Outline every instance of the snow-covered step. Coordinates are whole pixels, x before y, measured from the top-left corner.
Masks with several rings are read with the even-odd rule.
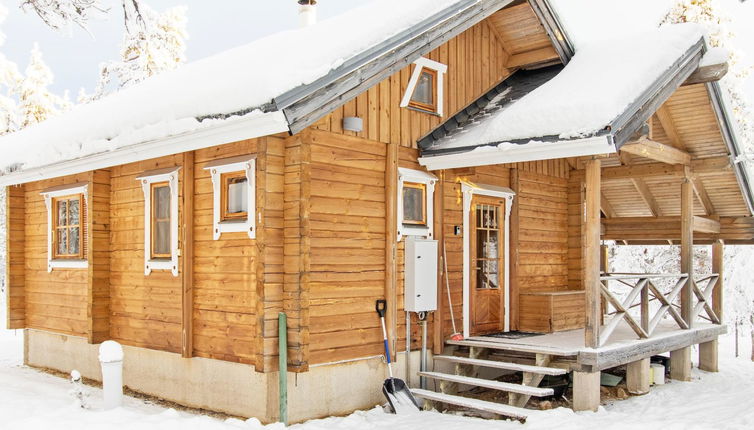
[[[490,360],[477,359],[465,357],[438,355],[440,356],[434,356],[434,360],[438,360],[460,364],[464,364],[483,367],[517,371],[547,375],[562,375],[568,373],[568,371],[564,369],[527,365]]]
[[[470,398],[446,394],[420,389],[411,389],[414,396],[429,400],[464,407],[471,409],[493,413],[519,419],[527,419],[527,410],[525,409],[497,403]]]
[[[554,394],[553,388],[542,388],[510,383],[458,375],[447,374],[435,372],[419,372],[419,375],[430,378],[440,380],[474,386],[527,395],[537,397],[550,396]]]

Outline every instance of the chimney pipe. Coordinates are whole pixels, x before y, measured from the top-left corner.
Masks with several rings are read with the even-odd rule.
[[[316,8],[317,0],[298,0],[299,8],[299,24],[301,28],[307,27],[316,24],[317,18],[317,10]]]

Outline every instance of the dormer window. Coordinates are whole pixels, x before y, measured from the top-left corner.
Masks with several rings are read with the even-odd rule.
[[[443,95],[444,81],[443,77],[447,70],[447,66],[423,57],[415,61],[414,68],[400,107],[407,107],[411,109],[427,113],[443,116],[443,106],[444,100]]]

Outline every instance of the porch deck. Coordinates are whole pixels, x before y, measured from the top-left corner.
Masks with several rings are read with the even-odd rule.
[[[680,329],[671,319],[660,323],[651,338],[639,339],[631,327],[624,320],[617,326],[607,342],[601,348],[586,348],[584,329],[577,329],[516,339],[507,339],[483,336],[475,336],[459,341],[448,340],[446,344],[451,345],[551,355],[555,359],[559,357],[574,359],[572,370],[597,371],[624,364],[654,355],[680,349],[692,345],[710,341],[727,332],[727,326],[708,323],[699,323],[690,329]]]

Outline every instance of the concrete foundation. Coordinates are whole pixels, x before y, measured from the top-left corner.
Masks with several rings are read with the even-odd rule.
[[[243,417],[255,417],[266,423],[278,421],[278,372],[257,373],[253,366],[203,358],[184,359],[178,354],[124,345],[124,384],[133,390],[191,407],[217,411]],[[377,356],[344,362],[311,366],[309,372],[288,374],[288,414],[290,423],[334,415],[343,415],[359,409],[368,409],[386,402],[381,390],[388,372],[382,357]],[[25,363],[30,366],[54,369],[67,373],[76,368],[85,378],[101,381],[101,372],[98,358],[98,345],[88,344],[85,338],[27,329],[25,333]],[[400,353],[393,369],[396,377],[405,378],[405,354]],[[418,370],[420,355],[418,350],[411,353],[411,366],[413,376]],[[418,378],[414,375],[409,385],[413,387],[418,386]]]

